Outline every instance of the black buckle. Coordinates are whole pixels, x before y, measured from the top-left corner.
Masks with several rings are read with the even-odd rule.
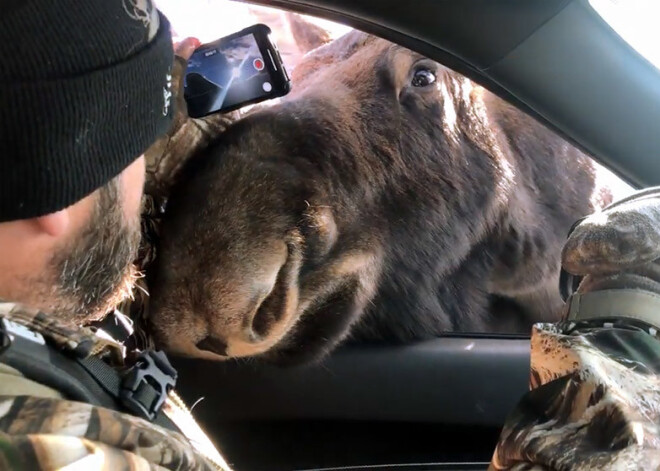
[[[139,354],[137,361],[123,376],[120,394],[121,402],[129,411],[150,421],[155,419],[166,399],[169,392],[176,384],[177,372],[170,364],[164,352],[160,351],[144,351]]]

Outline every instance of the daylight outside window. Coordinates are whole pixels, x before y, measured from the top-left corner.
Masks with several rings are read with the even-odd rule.
[[[642,56],[660,70],[660,30],[657,24],[657,20],[660,16],[660,3],[656,0],[590,0],[590,4],[594,9],[610,26],[613,30]]]

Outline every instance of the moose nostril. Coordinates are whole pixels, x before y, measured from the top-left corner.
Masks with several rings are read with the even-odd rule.
[[[298,304],[298,287],[297,283],[302,257],[299,237],[285,242],[284,253],[273,253],[269,262],[262,265],[260,277],[250,282],[247,288],[243,285],[243,292],[250,297],[237,305],[236,313],[243,308],[244,316],[235,316],[225,328],[226,335],[227,353],[233,357],[249,356],[262,353],[277,344],[288,332],[297,318],[296,311]],[[205,348],[214,344],[205,340],[200,344]]]
[[[249,342],[258,342],[269,336],[272,330],[282,319],[285,315],[285,308],[287,296],[287,291],[291,283],[290,279],[292,275],[291,262],[287,257],[283,265],[280,266],[273,280],[261,287],[258,297],[254,300],[252,312],[253,314],[247,319],[246,330]]]
[[[224,341],[219,339],[212,336],[208,336],[196,343],[196,347],[201,350],[209,351],[223,356],[227,356],[227,343]]]
[[[277,321],[275,317],[272,312],[269,312],[269,302],[265,302],[259,307],[252,320],[251,332],[256,336],[262,337],[267,335],[273,324]]]

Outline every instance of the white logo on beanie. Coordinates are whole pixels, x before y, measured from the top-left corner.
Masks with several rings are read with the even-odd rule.
[[[169,72],[166,76],[166,85],[163,89],[164,106],[163,107],[163,117],[168,115],[171,103],[172,91],[171,92],[172,80],[172,76]]]
[[[148,31],[147,41],[154,38],[159,28],[159,20],[157,10],[154,6],[151,0],[122,0],[124,9],[127,15],[134,20],[141,22]]]

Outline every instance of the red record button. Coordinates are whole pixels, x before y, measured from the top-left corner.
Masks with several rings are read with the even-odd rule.
[[[253,60],[253,65],[256,70],[259,71],[263,70],[265,65],[262,59],[257,58]]]

